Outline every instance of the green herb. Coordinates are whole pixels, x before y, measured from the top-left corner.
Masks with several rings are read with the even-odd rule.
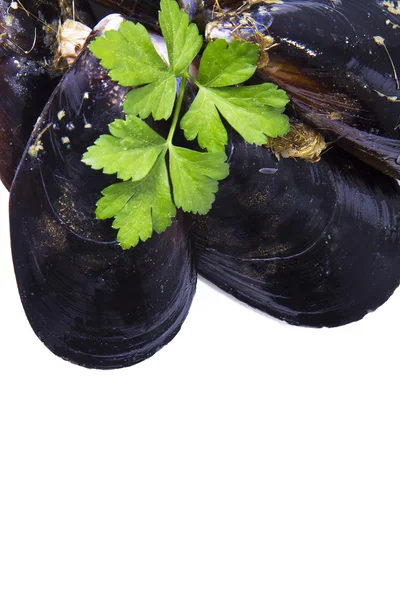
[[[272,84],[240,86],[254,74],[259,56],[258,45],[237,41],[229,45],[223,40],[218,40],[207,45],[201,58],[197,80],[189,72],[189,66],[202,48],[203,41],[195,24],[189,24],[189,17],[174,0],[160,0],[159,22],[168,53],[168,65],[156,52],[149,34],[143,25],[126,21],[121,24],[119,31],[108,31],[90,44],[90,49],[109,72],[110,77],[123,86],[134,87],[127,95],[124,104],[125,120],[115,120],[109,127],[110,135],[101,135],[82,157],[84,163],[107,174],[115,174],[123,181],[105,188],[97,204],[96,217],[100,219],[114,218],[113,227],[119,230],[117,238],[123,249],[136,246],[140,240],[145,241],[155,232],[161,233],[168,227],[178,207],[187,212],[205,214],[210,210],[218,188],[218,182],[228,176],[229,168],[224,150],[228,140],[226,130],[220,115],[248,142],[260,145],[265,144],[269,137],[283,136],[289,129],[288,118],[282,113],[288,101],[287,94]],[[182,119],[180,125],[187,140],[197,139],[199,146],[207,151],[198,152],[173,145],[173,138],[178,124],[188,78],[199,90],[191,106]],[[166,139],[154,131],[144,120],[151,115],[155,121],[172,117],[168,135]]]

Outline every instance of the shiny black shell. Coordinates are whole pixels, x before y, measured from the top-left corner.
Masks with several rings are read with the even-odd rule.
[[[316,165],[291,159],[278,160],[266,149],[249,145],[234,137],[230,177],[221,183],[215,204],[208,215],[196,218],[192,230],[196,246],[199,273],[224,290],[258,309],[293,324],[318,327],[343,325],[359,319],[385,302],[400,283],[400,189],[396,182],[338,150],[330,150]]]
[[[136,20],[145,25],[154,25],[157,19],[159,7],[159,2],[154,0],[141,0],[139,2],[132,0],[90,0],[89,2],[92,10],[98,19],[102,18],[107,15],[113,13],[121,14],[127,18]]]
[[[400,178],[400,88],[399,84],[400,62],[400,16],[392,4],[379,0],[332,2],[328,0],[295,0],[272,5],[270,9],[273,20],[270,31],[278,45],[270,51],[270,63],[265,70],[266,77],[282,85],[289,86],[288,92],[301,116],[343,148],[380,170],[396,178]],[[295,71],[294,78],[284,74],[289,70]],[[286,81],[285,85],[279,76],[279,70]]]
[[[165,232],[125,252],[115,241],[116,232],[111,227],[111,222],[95,220],[94,209],[102,189],[115,179],[92,170],[81,162],[82,155],[112,120],[121,116],[121,102],[126,91],[111,81],[90,52],[85,50],[62,80],[38,121],[13,183],[10,202],[10,220],[12,251],[16,277],[24,309],[34,331],[52,352],[81,366],[104,369],[129,366],[148,358],[175,336],[188,312],[195,289],[196,277],[187,225],[181,214]]]

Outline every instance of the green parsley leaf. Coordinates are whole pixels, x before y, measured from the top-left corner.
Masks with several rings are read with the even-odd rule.
[[[115,184],[105,188],[102,192],[103,196],[97,203],[96,217],[101,220],[115,217],[112,227],[119,230],[117,238],[122,248],[126,249],[136,246],[140,240],[145,241],[151,237],[153,230],[160,233],[166,230],[176,213],[176,209],[172,201],[167,170],[164,158],[160,158],[146,177],[138,182],[129,181]]]
[[[229,167],[226,162],[226,156],[223,152],[219,153],[206,153],[198,152],[179,147],[170,146],[170,173],[173,186],[174,200],[176,206],[187,212],[191,212],[201,214],[206,214],[210,209],[215,198],[215,194],[218,188],[218,181],[227,177],[229,173]]]
[[[212,96],[205,87],[200,89],[189,110],[182,119],[180,125],[187,140],[193,140],[197,137],[198,144],[202,148],[214,152],[223,151],[228,141],[227,132],[222,122]]]
[[[105,32],[105,37],[98,37],[90,45],[91,50],[105,68],[110,70],[110,77],[121,84],[127,86],[137,86],[148,84],[143,87],[132,90],[127,96],[125,110],[128,114],[139,115],[143,118],[147,118],[152,112],[155,120],[169,118],[172,113],[176,94],[176,78],[168,64],[164,62],[155,49],[149,34],[143,25],[125,21],[120,25],[120,31],[113,30]]]
[[[189,18],[186,12],[180,9],[175,0],[162,0],[159,15],[161,27],[167,47],[170,65],[163,61],[155,49],[149,34],[143,25],[125,21],[121,25],[119,31],[106,31],[104,37],[99,37],[90,44],[90,48],[96,57],[100,59],[102,66],[110,70],[110,77],[124,86],[145,86],[133,90],[128,94],[124,108],[127,113],[145,118],[152,114],[155,120],[168,119],[172,114],[176,93],[176,77],[181,75],[187,68],[202,46],[202,39],[195,24],[189,24]]]
[[[282,114],[288,100],[286,93],[269,83],[237,88],[254,74],[259,56],[258,45],[234,40],[229,46],[223,39],[208,44],[200,61],[198,82],[189,75],[189,65],[201,49],[203,41],[195,24],[190,24],[188,16],[174,0],[160,0],[159,21],[168,52],[168,59],[163,60],[154,48],[150,35],[142,25],[123,21],[119,31],[108,31],[89,45],[93,53],[110,72],[111,78],[123,85],[135,88],[128,92],[124,104],[125,120],[117,119],[109,127],[110,135],[101,135],[82,157],[84,163],[107,174],[117,174],[123,181],[105,188],[97,205],[96,215],[99,220],[113,218],[113,227],[119,230],[117,238],[123,249],[128,249],[151,237],[153,231],[161,233],[169,226],[177,207],[189,212],[205,214],[210,210],[220,181],[228,176],[229,168],[224,150],[228,138],[222,117],[249,143],[265,144],[269,138],[284,135],[289,129],[288,118]],[[188,77],[192,79],[200,90],[180,123],[187,140],[197,139],[200,146],[209,152],[199,152],[174,146],[172,142],[181,109]],[[142,120],[152,115],[155,120],[168,119],[174,111],[169,133],[165,140]],[[182,78],[177,100],[177,77]],[[168,168],[165,158],[167,151],[169,155]]]
[[[232,88],[223,88],[213,91],[214,101],[221,114],[242,137],[249,143],[261,145],[267,142],[267,136],[274,137],[285,135],[289,130],[288,116],[282,114],[288,99],[284,91],[278,89],[274,84],[265,83],[260,85]]]
[[[287,116],[282,114],[285,106],[289,100],[285,92],[272,83],[265,83],[261,85],[213,89],[202,87],[199,100],[195,99],[192,105],[181,121],[181,126],[187,139],[191,140],[198,136],[199,146],[214,151],[223,150],[227,137],[223,138],[222,131],[223,126],[220,117],[216,115],[216,109],[247,142],[261,145],[267,143],[268,137],[276,137],[284,135],[289,131],[289,121]]]
[[[119,178],[125,181],[129,179],[137,181],[146,176],[152,168],[158,157],[165,147],[165,140],[143,121],[135,116],[128,115],[126,120],[115,120],[109,127],[111,135],[101,135],[83,156],[82,161],[96,170],[103,169],[104,174],[112,174],[116,173]]]
[[[109,70],[109,74],[112,79],[124,86],[133,86],[151,83],[169,74],[169,66],[164,62],[155,49],[148,32],[143,25],[133,23],[128,20],[121,23],[119,31],[114,30],[106,31],[104,37],[100,36],[90,43],[90,49],[100,61],[102,66]]]
[[[256,72],[256,64],[259,58],[259,49],[257,45],[248,42],[234,41],[228,45],[224,39],[220,39],[208,44],[201,58],[199,69],[199,84],[209,87],[222,87],[239,84],[249,79]]]
[[[178,4],[173,0],[161,0],[160,4],[159,21],[162,33],[167,47],[169,60],[171,68],[176,77],[182,75],[202,47],[203,40],[199,33],[197,26],[193,23],[189,25],[189,16],[185,11],[180,9]]]
[[[138,115],[143,119],[147,118],[152,113],[155,120],[168,119],[172,112],[176,94],[176,77],[172,74],[171,73],[151,84],[131,90],[127,95],[124,105],[124,109],[125,113],[133,115]]]

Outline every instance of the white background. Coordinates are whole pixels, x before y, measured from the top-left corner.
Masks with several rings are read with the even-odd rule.
[[[400,599],[400,415],[399,376],[400,292],[396,293],[382,308],[358,323],[331,331],[290,327],[250,309],[200,280],[191,311],[179,335],[152,359],[131,368],[112,372],[89,371],[69,364],[52,355],[33,334],[21,307],[13,274],[9,244],[7,200],[3,189],[0,200],[1,332],[0,465],[0,599],[5,600],[165,600],[376,600]]]

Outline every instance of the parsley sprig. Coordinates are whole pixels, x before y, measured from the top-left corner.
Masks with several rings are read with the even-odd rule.
[[[288,101],[284,91],[269,83],[258,85],[240,86],[254,74],[259,56],[259,46],[247,42],[235,41],[229,45],[221,39],[207,45],[201,58],[197,80],[189,72],[189,66],[202,48],[203,40],[195,24],[189,24],[188,14],[180,9],[175,0],[160,0],[159,22],[168,53],[168,64],[156,51],[149,34],[142,24],[124,21],[118,31],[110,30],[90,43],[90,49],[108,71],[111,78],[121,85],[134,88],[127,93],[123,107],[126,118],[116,120],[108,126],[110,134],[101,135],[82,157],[84,163],[107,174],[116,174],[122,181],[105,188],[97,204],[96,215],[98,219],[114,218],[113,227],[119,230],[117,238],[123,249],[136,246],[140,240],[145,241],[155,232],[161,233],[169,226],[178,207],[187,212],[205,214],[210,210],[218,188],[218,182],[228,176],[229,168],[224,150],[228,140],[226,129],[220,115],[249,143],[263,145],[271,137],[282,136],[289,131],[288,117],[282,113]],[[196,139],[203,151],[196,151],[176,146],[173,141],[180,116],[188,78],[197,86],[198,92],[189,109],[179,122],[187,141]],[[168,136],[164,139],[143,120],[151,116],[155,121],[172,117]]]

